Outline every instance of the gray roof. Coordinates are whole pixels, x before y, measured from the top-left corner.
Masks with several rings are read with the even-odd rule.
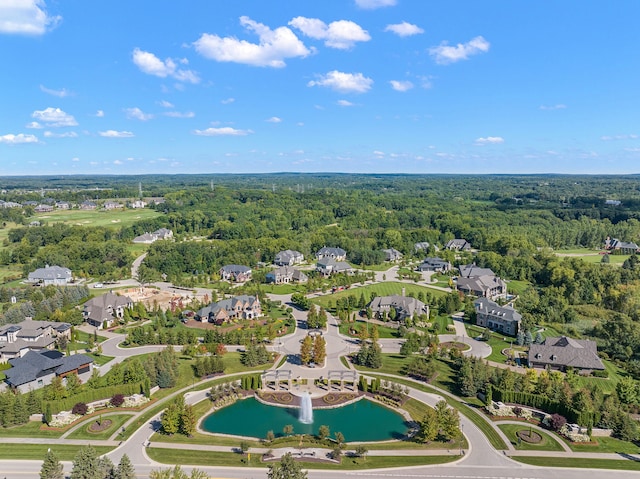
[[[275,256],[274,261],[277,265],[277,263],[287,263],[287,264],[291,262],[291,260],[298,261],[302,261],[304,255],[298,251],[292,250],[285,250],[278,252]]]
[[[542,344],[531,344],[529,352],[529,362],[546,364],[557,367],[571,367],[579,369],[591,369],[604,370],[604,365],[597,355],[597,347],[595,341],[571,339],[565,336],[559,337],[547,337]]]
[[[197,316],[202,318],[204,317],[215,316],[220,310],[233,311],[240,304],[251,308],[255,303],[260,301],[255,296],[243,295],[235,297],[219,301],[202,308],[196,312]]]
[[[28,280],[31,281],[50,280],[61,279],[65,279],[69,280],[73,277],[70,269],[57,266],[46,266],[45,268],[41,268],[37,269],[28,275]]]
[[[307,275],[299,270],[294,268],[290,266],[282,266],[277,268],[266,274],[266,277],[275,279],[278,276],[291,276],[291,278],[297,281],[305,281],[308,279]]]
[[[446,243],[445,248],[448,249],[466,249],[471,247],[471,245],[467,240],[463,239],[456,238],[451,240]]]
[[[488,268],[480,268],[473,263],[468,265],[459,265],[460,276],[464,278],[470,278],[480,276],[496,276],[492,270]]]
[[[403,316],[413,316],[414,313],[423,314],[426,310],[426,305],[420,300],[410,297],[398,295],[393,295],[389,296],[375,297],[369,305],[373,311],[377,311],[390,309],[392,307]]]
[[[30,351],[22,357],[9,360],[12,367],[5,372],[9,384],[16,387],[33,381],[40,377],[53,373],[60,374],[76,369],[81,366],[92,363],[93,359],[85,355],[79,354],[67,357],[57,351],[46,351],[40,352]]]
[[[506,322],[519,322],[522,320],[522,316],[515,309],[510,306],[501,306],[494,302],[484,297],[480,297],[474,301],[474,304],[476,312],[481,312],[487,315]]]
[[[127,307],[133,304],[133,300],[127,296],[118,295],[110,292],[103,295],[95,297],[85,303],[83,312],[87,318],[96,321],[110,320],[115,318],[110,309],[110,307],[112,311],[120,307]]]
[[[344,249],[337,247],[326,247],[326,246],[322,248],[315,254],[318,256],[346,256],[346,252]]]
[[[226,273],[237,275],[235,274],[245,274],[251,272],[251,268],[247,266],[241,265],[237,265],[233,264],[231,265],[225,265],[220,269]]]
[[[457,288],[462,291],[479,292],[484,292],[496,288],[506,289],[506,283],[497,276],[483,275],[481,276],[476,276],[469,278],[458,278],[457,283]]]

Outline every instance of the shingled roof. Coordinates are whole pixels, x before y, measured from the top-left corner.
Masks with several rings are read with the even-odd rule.
[[[604,370],[604,365],[597,354],[597,347],[595,342],[588,340],[579,340],[562,336],[560,337],[547,337],[542,344],[531,344],[529,352],[529,361],[530,365],[548,365],[552,367],[564,369],[568,366],[577,369]]]

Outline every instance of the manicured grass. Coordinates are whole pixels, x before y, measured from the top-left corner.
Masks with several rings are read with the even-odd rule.
[[[66,431],[62,430],[53,430],[45,428],[41,422],[37,421],[31,421],[23,425],[6,428],[0,428],[0,437],[26,437],[49,438],[58,438]]]
[[[162,214],[150,209],[120,209],[107,211],[101,210],[75,210],[60,210],[31,217],[29,221],[37,220],[47,224],[58,223],[62,223],[74,225],[91,226],[98,226],[118,228],[129,226],[141,220],[156,218]]]
[[[7,460],[43,460],[49,448],[53,451],[59,460],[64,461],[72,461],[82,446],[72,445],[48,444],[21,444],[5,443],[0,449],[0,459]],[[93,446],[99,455],[106,454],[115,448],[104,446]]]
[[[528,281],[514,280],[507,280],[507,286],[508,292],[512,294],[519,295],[523,293],[527,289],[532,286]]]
[[[579,467],[583,469],[599,469],[622,470],[629,470],[640,471],[640,462],[629,460],[590,459],[582,458],[578,460],[574,458],[540,457],[525,457],[511,456],[512,459],[523,463],[543,467],[563,467],[574,468]]]
[[[594,437],[593,440],[598,444],[586,444],[566,442],[572,450],[578,452],[591,452],[606,453],[629,454],[636,454],[640,453],[640,447],[634,443],[620,440],[615,438],[607,437]]]
[[[532,444],[521,440],[519,445],[518,442],[517,431],[529,431],[529,425],[523,422],[521,425],[511,424],[496,424],[506,435],[517,450],[528,450],[551,451],[564,451],[560,443],[547,433],[535,428],[531,430],[543,437],[539,444]]]
[[[100,355],[95,353],[83,353],[87,356],[91,357],[94,361],[94,365],[102,366],[103,365],[111,361],[114,357],[104,355]]]
[[[413,293],[416,298],[419,292],[428,293],[437,298],[448,293],[435,289],[409,283],[393,282],[384,282],[370,285],[367,285],[350,290],[348,290],[311,299],[312,302],[327,309],[329,304],[335,305],[335,301],[339,298],[347,297],[353,294],[358,300],[363,293],[365,298],[368,300],[373,292],[376,296],[381,296],[398,295],[402,294],[403,287],[405,290],[405,295]]]
[[[361,266],[352,264],[355,268],[372,271],[383,272],[383,271],[387,271],[395,266],[395,264],[393,263],[388,262],[382,264]]]
[[[603,359],[603,362],[605,369],[609,374],[608,378],[586,377],[578,377],[579,384],[585,387],[596,385],[603,393],[608,394],[612,393],[616,388],[616,386],[625,373],[622,369],[618,367],[611,362]]]
[[[373,369],[357,365],[354,365],[358,370],[373,374],[385,374],[402,375],[406,365],[410,363],[412,359],[409,357],[398,354],[382,353],[382,367],[378,369]]]
[[[355,324],[353,323],[341,323],[339,327],[340,333],[346,336],[352,337],[356,337],[349,333],[350,329],[353,328],[359,331],[361,328],[366,327],[371,332],[373,328],[373,324],[369,323],[364,320],[357,320]],[[398,336],[396,328],[388,327],[380,325],[376,325],[378,332],[380,338],[397,338]]]
[[[492,353],[487,359],[491,361],[505,364],[508,358],[500,352],[504,349],[512,347],[517,351],[524,351],[525,348],[517,346],[516,339],[511,337],[492,332],[490,339],[487,342],[492,349]],[[468,335],[473,338],[481,335],[485,328],[467,324],[466,327]]]
[[[132,414],[115,414],[113,415],[104,415],[100,420],[102,421],[111,420],[112,424],[106,429],[102,431],[93,433],[89,431],[89,426],[96,421],[99,420],[99,416],[95,416],[84,423],[67,437],[70,439],[86,439],[90,442],[92,440],[108,440],[114,432],[118,431],[126,421],[132,417]]]
[[[262,463],[260,454],[251,454],[251,459],[247,462],[247,456],[235,453],[231,453],[203,451],[189,451],[186,461],[184,451],[158,448],[147,448],[147,454],[151,459],[164,464],[182,464],[186,462],[190,465],[201,466],[220,466],[237,467],[239,470],[244,467],[267,467],[269,463]],[[370,456],[372,457],[358,458],[344,457],[341,464],[331,464],[307,462],[303,463],[303,469],[330,469],[351,470],[368,469],[441,464],[456,460],[459,456]]]
[[[303,285],[289,284],[281,284],[279,285],[269,284],[267,285],[261,285],[261,289],[266,293],[281,295],[291,294],[296,292],[300,292],[305,293],[306,289]]]
[[[434,330],[436,334],[451,334],[454,332],[448,330],[446,327],[453,324],[453,319],[448,315],[439,315],[434,318],[433,322]]]

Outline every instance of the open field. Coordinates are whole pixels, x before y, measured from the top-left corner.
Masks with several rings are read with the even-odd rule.
[[[41,214],[37,214],[29,218],[29,221],[39,221],[44,224],[59,223],[63,223],[72,225],[91,226],[117,227],[130,226],[140,220],[153,218],[163,215],[151,209],[120,209],[107,211],[93,210],[71,210],[60,210]]]
[[[10,460],[11,459],[34,460],[42,460],[50,448],[56,455],[59,460],[64,461],[72,461],[82,446],[54,444],[12,444],[3,444],[0,450],[0,459]],[[99,455],[105,454],[114,449],[113,447],[101,446],[93,446]]]

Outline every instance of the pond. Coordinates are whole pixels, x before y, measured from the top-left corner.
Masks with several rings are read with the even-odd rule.
[[[331,409],[313,409],[313,424],[304,424],[299,421],[299,409],[266,405],[253,398],[248,398],[237,402],[208,415],[201,424],[201,428],[208,432],[260,438],[265,438],[268,431],[272,431],[276,437],[284,437],[283,428],[288,425],[293,426],[293,434],[317,434],[320,426],[325,425],[329,427],[332,439],[336,432],[341,432],[347,442],[362,441],[368,442],[395,439],[401,439],[407,432],[408,426],[403,416],[390,409],[368,400],[364,399],[351,404]]]

